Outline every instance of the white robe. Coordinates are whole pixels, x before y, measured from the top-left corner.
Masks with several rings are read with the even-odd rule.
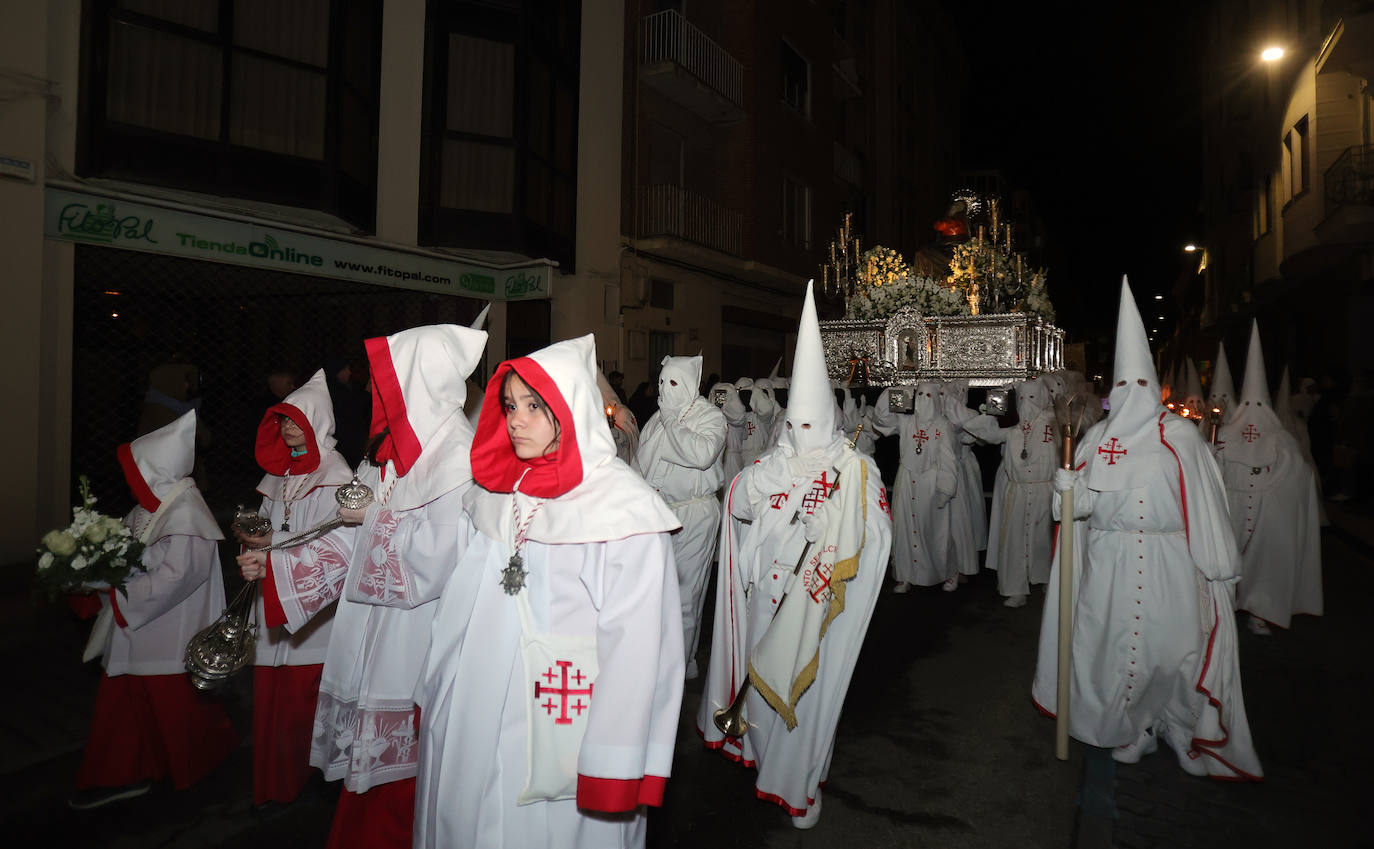
[[[763,416],[752,410],[746,411],[743,426],[743,439],[741,445],[741,459],[743,468],[751,465],[764,453],[776,443],[776,431],[783,419],[775,407],[773,414]]]
[[[697,673],[696,654],[701,619],[719,527],[721,508],[717,493],[725,481],[721,460],[726,438],[725,418],[720,410],[698,396],[685,410],[676,412],[671,421],[665,423],[663,410],[656,412],[643,429],[636,464],[647,483],[657,491],[682,524],[682,529],[671,536],[678,582],[687,677],[695,677]]]
[[[546,545],[530,539],[523,549],[526,587],[537,631],[559,634],[595,636],[599,672],[590,701],[589,720],[578,758],[578,800],[544,801],[518,806],[515,801],[528,777],[527,733],[530,721],[551,721],[556,710],[545,711],[532,697],[535,682],[526,680],[521,651],[521,626],[516,601],[502,590],[501,574],[510,556],[509,544],[476,531],[465,514],[460,531],[468,542],[439,602],[430,650],[417,696],[422,718],[420,778],[415,821],[415,847],[593,848],[644,846],[646,820],[643,806],[631,813],[590,815],[578,810],[584,795],[609,787],[638,793],[641,800],[660,790],[671,768],[683,679],[680,617],[670,542],[665,533],[639,534],[611,542]]]
[[[1053,492],[1053,476],[1058,463],[1059,443],[1055,436],[1055,418],[1051,408],[1038,412],[1030,422],[999,428],[990,416],[979,416],[966,423],[967,430],[987,443],[1002,444],[1002,460],[994,486],[985,566],[998,572],[998,591],[1003,596],[1028,595],[1031,584],[1044,584],[1049,580],[1053,525],[1050,509]]]
[[[882,435],[899,435],[900,464],[896,477],[893,499],[893,534],[892,555],[894,578],[899,581],[924,586],[939,584],[958,574],[953,541],[953,512],[948,508],[958,490],[959,476],[955,448],[958,438],[947,420],[938,414],[922,420],[915,414],[892,413],[888,407],[888,392],[884,391],[875,405],[873,416],[874,429]]]
[[[758,797],[778,803],[794,816],[804,815],[828,774],[840,714],[851,676],[883,581],[892,540],[892,524],[886,511],[887,501],[877,469],[867,457],[856,458],[867,468],[865,539],[856,576],[846,584],[845,609],[830,624],[821,643],[816,679],[796,705],[796,726],[792,731],[753,687],[746,698],[745,715],[750,727],[743,739],[725,738],[713,723],[713,712],[730,705],[747,675],[750,655],[772,620],[790,574],[805,544],[803,523],[797,521],[778,550],[759,551],[759,538],[784,517],[767,515],[785,503],[792,490],[805,486],[817,495],[809,506],[814,511],[824,503],[819,493],[829,482],[808,471],[792,478],[789,490],[772,494],[759,491],[759,483],[788,473],[782,446],[757,465],[747,468],[732,484],[727,495],[728,512],[722,524],[712,654],[696,724],[707,746],[758,771],[755,787]]]
[[[1322,615],[1323,607],[1319,515],[1315,477],[1292,436],[1283,432],[1268,434],[1276,442],[1273,461],[1257,467],[1228,458],[1225,447],[1215,452],[1221,467],[1229,501],[1231,525],[1240,551],[1241,560],[1237,607],[1286,629],[1294,614]],[[1234,423],[1222,426],[1218,437],[1223,447],[1243,438],[1241,427]]]
[[[217,541],[199,536],[171,534],[149,543],[141,556],[147,572],[133,572],[122,591],[117,590],[117,609],[127,623],[125,627],[113,626],[106,638],[102,662],[106,675],[167,675],[185,673],[185,649],[191,638],[219,617],[226,606]],[[111,606],[110,593],[101,594],[103,607]],[[135,508],[135,513],[148,514],[141,508]]]
[[[1070,735],[1087,744],[1109,748],[1137,743],[1152,728],[1177,750],[1196,753],[1212,776],[1247,777],[1262,774],[1251,740],[1241,687],[1230,583],[1236,576],[1238,556],[1228,521],[1220,476],[1193,424],[1160,410],[1158,468],[1143,470],[1137,487],[1106,491],[1090,490],[1080,473],[1074,489],[1074,609],[1070,694]],[[1058,592],[1048,593],[1043,613],[1033,697],[1042,710],[1053,715],[1057,709]],[[1106,425],[1099,423],[1085,433],[1076,456],[1081,466],[1098,448]],[[1057,587],[1059,564],[1056,557],[1050,582]],[[1057,515],[1061,499],[1056,495],[1053,506]]]
[[[419,752],[415,744],[414,695],[427,648],[438,595],[459,555],[459,527],[464,492],[472,485],[468,482],[415,509],[395,512],[374,504],[361,526],[340,529],[305,547],[272,553],[269,562],[289,631],[295,632],[337,599],[338,606],[324,664],[309,763],[322,770],[327,781],[344,779],[346,789],[359,794],[378,784],[415,777]],[[377,468],[364,463],[358,477],[376,492],[385,492]]]
[[[953,553],[959,575],[976,575],[980,569],[978,552],[986,549],[988,534],[981,468],[971,448],[978,439],[963,429],[963,424],[976,417],[973,411],[956,399],[946,398],[943,410],[957,436],[954,442],[956,461],[956,473],[959,478],[956,496],[950,501]]]
[[[747,427],[746,419],[747,413],[740,408],[736,410],[736,405],[728,404],[721,410],[726,423],[726,440],[722,460],[723,482],[728,485],[744,466],[743,449]]]
[[[322,664],[325,660],[335,610],[334,606],[327,606],[294,632],[289,632],[285,626],[266,628],[264,598],[259,593],[255,613],[258,626],[254,663],[260,666],[288,666]],[[278,541],[307,530],[334,517],[339,509],[335,497],[338,486],[329,485],[318,487],[292,502],[291,531],[274,531]],[[280,529],[284,522],[283,503],[265,496],[258,512],[270,520],[273,528]]]

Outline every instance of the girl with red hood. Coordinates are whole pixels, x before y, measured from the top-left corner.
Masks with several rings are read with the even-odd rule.
[[[669,533],[681,525],[640,476],[617,457],[597,386],[593,336],[587,335],[499,365],[489,383],[471,454],[475,486],[464,499],[461,554],[439,601],[429,652],[416,695],[422,722],[415,828],[416,847],[636,847],[645,844],[645,806],[661,804],[671,765],[684,676],[680,607]]]
[[[315,714],[310,763],[323,771],[326,780],[344,782],[328,845],[332,847],[409,847],[411,840],[417,758],[414,696],[440,591],[460,552],[459,520],[463,494],[472,484],[468,453],[473,431],[464,413],[465,380],[479,360],[486,342],[486,333],[452,324],[414,328],[365,342],[372,374],[373,444],[357,475],[376,494],[373,504],[363,510],[339,509],[339,515],[351,524],[305,546],[264,554],[251,551],[238,558],[245,578],[263,576],[268,625],[283,624],[296,634],[321,610],[338,600],[326,656]]]
[[[283,625],[258,628],[254,663],[254,804],[293,802],[312,774],[309,759],[317,698],[334,612],[331,604],[298,631],[289,633]],[[333,518],[337,510],[335,491],[352,478],[349,464],[335,448],[333,409],[325,374],[321,369],[306,384],[266,411],[256,437],[255,458],[266,473],[257,489],[264,497],[258,512],[269,519],[277,539],[287,538]],[[249,539],[236,531],[240,541],[252,549],[270,544],[274,534]],[[256,621],[266,623],[265,603],[259,594]]]
[[[104,593],[85,659],[103,655],[104,672],[98,689],[91,728],[77,780],[78,792],[68,801],[72,808],[87,809],[147,793],[153,780],[170,777],[175,788],[182,791],[205,777],[237,747],[238,739],[222,703],[195,691],[185,672],[184,651],[189,639],[216,619],[226,606],[217,543],[223,536],[192,478],[197,414],[192,409],[170,423],[118,448],[117,456],[137,505],[123,522],[146,547],[141,558],[146,571],[133,573],[122,589]]]

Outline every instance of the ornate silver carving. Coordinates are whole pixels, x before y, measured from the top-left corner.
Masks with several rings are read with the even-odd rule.
[[[884,387],[912,383],[921,379],[968,379],[971,386],[1000,386],[1062,368],[1064,332],[1031,314],[1019,313],[948,317],[925,317],[908,307],[885,320],[869,321],[845,320],[821,322],[821,331],[830,378],[855,384]]]

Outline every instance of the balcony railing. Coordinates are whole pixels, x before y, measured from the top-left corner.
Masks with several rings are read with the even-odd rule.
[[[1343,205],[1374,205],[1374,144],[1348,147],[1325,172],[1325,194],[1328,211]]]
[[[742,255],[743,239],[743,214],[720,205],[691,191],[670,184],[645,186],[640,189],[639,232],[640,237],[670,236],[736,256]]]
[[[682,17],[679,12],[669,9],[644,17],[641,44],[641,64],[673,62],[731,101],[737,106],[743,107],[743,66],[723,48]]]

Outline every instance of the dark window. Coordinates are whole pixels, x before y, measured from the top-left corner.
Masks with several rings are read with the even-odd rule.
[[[789,176],[784,176],[782,198],[782,236],[784,242],[806,249],[810,249],[811,227],[811,194],[809,186]]]
[[[786,42],[781,42],[782,98],[785,104],[805,117],[810,117],[810,68],[808,62]]]
[[[369,231],[375,220],[381,2],[369,0],[87,0],[84,22],[78,172],[330,211]]]
[[[421,237],[424,244],[509,251],[557,259],[566,271],[573,270],[576,208],[576,180],[580,22],[580,3],[555,0],[510,0],[499,5],[476,1],[431,4],[431,33],[426,48],[426,101],[422,144]]]
[[[650,306],[670,310],[674,309],[674,285],[672,281],[659,278],[651,278]]]
[[[1298,160],[1298,191],[1306,191],[1310,186],[1310,170],[1311,152],[1309,148],[1309,136],[1308,131],[1309,125],[1308,116],[1303,116],[1296,124],[1294,128],[1296,135],[1295,144],[1297,148],[1295,152]]]

